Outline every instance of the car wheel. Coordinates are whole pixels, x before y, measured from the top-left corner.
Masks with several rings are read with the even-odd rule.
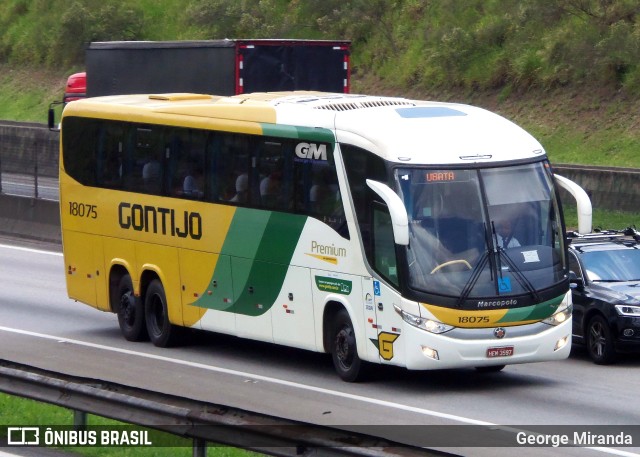
[[[362,380],[363,375],[362,362],[357,353],[355,332],[352,323],[346,310],[342,309],[336,315],[332,332],[331,349],[334,367],[342,380],[349,382],[354,382]]]
[[[140,299],[134,296],[132,281],[130,275],[126,274],[120,280],[114,299],[117,304],[117,311],[118,323],[122,333],[126,340],[131,341],[141,341],[148,338],[147,331],[145,324],[144,307]]]
[[[161,282],[155,278],[149,285],[145,297],[145,314],[147,330],[151,341],[155,346],[162,347],[168,347],[173,346],[177,341],[178,335],[180,328],[170,323],[168,316],[168,311],[165,292]]]
[[[601,315],[595,315],[589,322],[587,330],[587,350],[590,357],[594,363],[602,365],[610,364],[615,361],[616,355],[610,328],[607,321]]]

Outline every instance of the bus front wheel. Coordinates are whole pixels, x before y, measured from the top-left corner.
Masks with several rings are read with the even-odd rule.
[[[126,340],[131,341],[141,341],[148,338],[147,331],[145,324],[144,307],[140,299],[134,296],[132,281],[130,275],[126,274],[119,281],[116,297],[118,307],[117,309],[118,323],[122,333]]]
[[[162,347],[169,347],[176,343],[177,335],[179,329],[169,321],[166,297],[164,289],[160,280],[154,278],[149,285],[145,297],[145,317],[148,334],[151,341],[155,346]]]
[[[356,338],[353,326],[349,316],[346,310],[342,309],[336,315],[332,332],[331,349],[334,366],[338,374],[344,381],[351,382],[355,382],[361,380],[363,376],[363,363],[357,353]]]

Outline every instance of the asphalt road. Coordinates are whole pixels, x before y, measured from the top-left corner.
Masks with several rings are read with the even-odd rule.
[[[414,372],[388,367],[375,369],[370,381],[359,384],[344,383],[334,373],[329,356],[221,335],[196,333],[185,346],[162,350],[148,343],[130,343],[121,338],[115,315],[101,312],[67,298],[63,262],[59,246],[18,246],[16,240],[0,240],[0,358],[79,376],[95,378],[301,421],[352,428],[394,439],[411,439],[410,434],[435,432],[435,425],[495,425],[497,430],[509,427],[524,431],[539,425],[575,426],[580,431],[603,425],[640,425],[637,393],[640,389],[640,356],[625,356],[617,365],[606,367],[594,366],[578,348],[567,361],[509,366],[499,373],[481,374],[473,370],[450,370],[438,372]],[[640,455],[640,442],[633,447],[546,448],[518,447],[491,448],[447,447],[447,451],[460,455],[579,456]]]

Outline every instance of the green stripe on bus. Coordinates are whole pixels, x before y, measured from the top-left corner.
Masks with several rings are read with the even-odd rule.
[[[272,212],[264,232],[247,280],[242,288],[242,292],[232,307],[228,311],[251,316],[257,316],[265,313],[272,307],[283,285],[287,271],[306,221],[306,217],[276,212]],[[236,284],[241,288],[241,284]]]
[[[260,123],[264,136],[272,136],[286,138],[303,139],[313,141],[335,144],[335,137],[332,131],[322,128],[299,127],[287,125]]]
[[[219,261],[211,282],[222,284],[232,278],[233,284],[233,304],[223,304],[214,296],[202,296],[193,305],[251,316],[258,316],[267,312],[273,305],[281,289],[297,244],[308,217],[283,213],[238,208],[235,214],[222,249],[222,255],[231,259],[229,263]],[[228,274],[227,269],[230,265],[232,275]]]
[[[497,323],[502,323],[524,321],[531,321],[542,320],[552,315],[557,309],[564,298],[564,294],[560,296],[542,303],[526,307],[509,309],[503,317]]]

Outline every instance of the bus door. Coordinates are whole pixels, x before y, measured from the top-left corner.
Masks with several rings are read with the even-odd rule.
[[[401,327],[401,322],[398,315],[394,309],[394,300],[399,299],[399,295],[386,283],[397,285],[398,281],[397,263],[394,238],[390,214],[385,204],[375,202],[372,206],[372,220],[369,258],[374,270],[385,280],[373,278],[367,281],[369,287],[363,287],[365,307],[367,311],[367,331],[369,340],[372,344],[368,346],[368,353],[373,346],[378,352],[381,363],[388,362],[398,364],[394,348],[395,341],[400,337]],[[373,312],[369,309],[373,306]]]
[[[374,278],[363,278],[363,299],[365,311],[365,335],[368,340],[367,353],[370,358],[377,357],[381,363],[389,362],[397,365],[397,351],[394,351],[395,342],[399,339],[401,330],[394,307],[393,299],[398,295],[390,288],[382,282]]]
[[[374,279],[369,277],[364,277],[362,280],[362,301],[364,308],[364,322],[365,336],[367,340],[367,359],[372,360],[379,360],[378,339],[378,328],[376,310],[376,301],[374,298]]]

